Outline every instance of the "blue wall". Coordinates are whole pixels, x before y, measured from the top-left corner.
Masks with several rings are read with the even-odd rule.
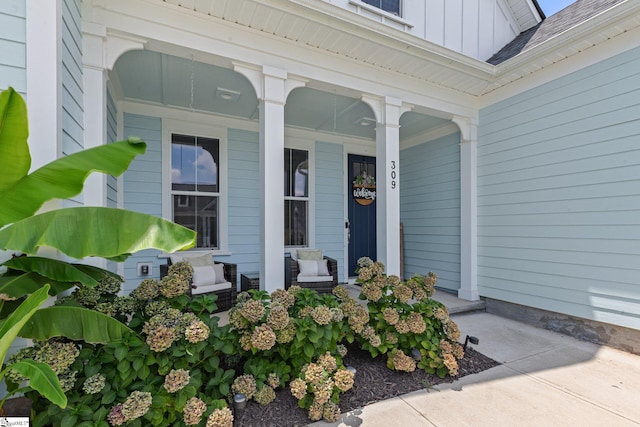
[[[558,312],[639,329],[640,325],[640,116],[640,49],[635,49],[483,109],[480,116],[478,156],[478,282],[481,295]]]
[[[251,131],[229,129],[228,134],[228,187],[229,195],[228,200],[229,248],[232,253],[231,257],[216,257],[222,261],[237,263],[239,273],[246,272],[259,271],[260,253],[260,192],[259,169],[259,133]]]
[[[27,90],[26,83],[26,0],[4,0],[0,2],[0,52],[3,52],[0,56],[0,89],[5,89],[11,86],[24,96]]]
[[[123,176],[124,184],[124,208],[160,217],[162,216],[162,203],[161,199],[162,185],[162,157],[161,153],[162,129],[161,119],[157,118],[125,113],[124,118],[124,137],[137,136],[144,140],[147,144],[147,150],[144,155],[136,157]],[[127,293],[136,288],[142,278],[137,276],[136,263],[141,262],[153,263],[153,277],[159,277],[159,264],[165,262],[157,257],[158,252],[154,250],[145,250],[137,253],[128,258],[124,265],[124,272],[125,280],[124,291]]]
[[[341,281],[344,276],[344,196],[344,161],[342,145],[322,142],[315,142],[315,233],[316,248],[322,249],[324,254],[338,260],[338,277]]]
[[[459,289],[460,281],[460,134],[456,133],[400,151],[400,188],[401,220],[404,231],[404,277],[408,278],[415,274],[425,275],[431,270],[438,275],[438,287],[451,290]]]

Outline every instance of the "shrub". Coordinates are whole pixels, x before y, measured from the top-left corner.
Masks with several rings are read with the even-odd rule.
[[[309,417],[313,422],[323,419],[328,422],[336,422],[340,416],[339,401],[339,394],[350,390],[354,383],[354,374],[343,367],[339,367],[336,359],[328,352],[318,358],[316,362],[305,365],[299,377],[290,382],[290,390],[292,394],[299,402],[299,407],[309,409]]]
[[[374,263],[368,258],[361,258],[358,262],[358,282],[362,287],[360,298],[367,301],[369,319],[368,323],[355,329],[360,346],[374,356],[381,354],[388,354],[387,366],[391,369],[411,372],[417,367],[429,373],[435,373],[441,377],[448,375],[456,376],[458,371],[457,359],[461,359],[464,355],[462,348],[458,342],[460,335],[457,325],[450,318],[444,305],[432,299],[438,277],[432,271],[425,277],[417,275],[403,282],[396,276],[388,276],[384,274],[384,266],[378,262]]]
[[[54,361],[69,353],[69,346],[76,351],[77,357],[69,362],[63,377],[72,377],[67,393],[69,406],[63,410],[43,399],[36,393],[29,393],[36,416],[33,421],[34,426],[47,425],[141,425],[166,426],[197,425],[205,419],[210,426],[226,425],[232,413],[224,411],[236,370],[225,365],[226,355],[236,354],[238,349],[229,333],[229,326],[218,326],[219,318],[210,316],[215,309],[215,296],[199,296],[191,300],[185,294],[191,275],[189,264],[177,263],[169,271],[168,279],[159,282],[151,279],[144,280],[128,297],[116,296],[122,282],[104,281],[94,288],[80,287],[58,303],[69,306],[84,306],[125,320],[134,332],[118,342],[94,345],[66,340],[62,348],[59,339],[39,343],[18,353],[15,357],[28,356],[42,348],[48,349],[44,362],[54,366]]]

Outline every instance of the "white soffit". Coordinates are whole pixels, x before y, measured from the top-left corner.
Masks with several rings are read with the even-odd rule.
[[[624,2],[497,66],[480,61],[369,19],[342,8],[320,0],[192,0],[152,0],[161,3],[170,4],[260,31],[315,48],[414,78],[439,85],[468,95],[479,96],[484,95],[635,28],[640,27],[640,2],[633,0]],[[527,12],[523,6],[530,3],[523,0],[507,0],[520,24],[525,28],[531,26],[531,9]]]

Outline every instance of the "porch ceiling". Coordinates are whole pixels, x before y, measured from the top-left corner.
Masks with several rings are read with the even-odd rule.
[[[124,99],[132,101],[183,109],[208,112],[227,116],[253,120],[259,120],[258,100],[251,84],[241,75],[230,69],[152,51],[132,51],[120,56],[114,68]],[[333,133],[371,140],[375,140],[375,117],[370,107],[359,99],[336,92],[328,92],[307,87],[294,90],[289,96],[285,109],[285,125],[293,127],[302,128],[318,132]],[[407,139],[443,125],[447,120],[408,111],[400,118],[400,138]]]

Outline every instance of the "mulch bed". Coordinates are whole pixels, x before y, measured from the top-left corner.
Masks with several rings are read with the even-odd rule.
[[[421,370],[417,370],[412,373],[394,372],[386,367],[386,357],[372,358],[369,353],[355,347],[350,349],[344,360],[345,364],[355,367],[357,371],[353,388],[341,396],[340,407],[343,413],[383,400],[395,397],[418,390],[429,388],[437,384],[454,382],[456,378],[448,377],[442,379],[434,375],[429,375]],[[307,411],[298,407],[298,401],[293,397],[288,389],[277,390],[275,401],[264,407],[251,400],[244,409],[236,411],[234,426],[239,427],[293,427],[304,426],[312,422],[307,417]],[[500,364],[467,346],[465,357],[459,361],[459,374],[457,378],[484,371]]]

